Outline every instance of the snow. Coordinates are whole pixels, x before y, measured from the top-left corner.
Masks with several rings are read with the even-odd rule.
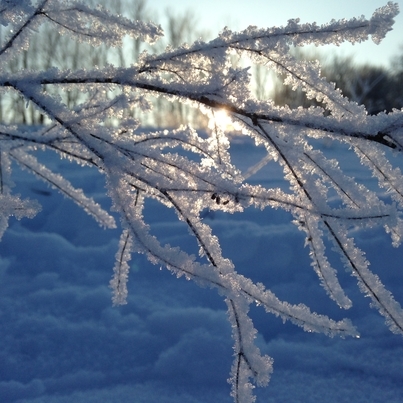
[[[228,379],[232,355],[231,329],[226,318],[226,306],[214,290],[200,288],[192,282],[174,278],[166,269],[151,265],[142,255],[133,254],[130,266],[128,305],[112,307],[112,294],[107,285],[113,274],[114,260],[120,235],[119,229],[103,229],[77,206],[28,174],[15,168],[13,178],[17,185],[15,192],[39,201],[44,208],[34,219],[12,220],[0,244],[0,341],[0,400],[5,403],[118,402],[138,401],[202,403],[209,401],[230,402]],[[224,256],[230,256],[240,273],[266,284],[278,297],[291,303],[305,303],[317,312],[329,314],[334,319],[351,318],[362,337],[343,339],[310,333],[265,313],[262,307],[251,306],[251,315],[258,332],[257,347],[273,359],[274,370],[268,387],[255,389],[259,401],[271,402],[288,401],[308,403],[319,401],[401,402],[403,397],[402,359],[403,349],[400,337],[388,331],[376,310],[370,309],[352,277],[336,262],[341,284],[354,305],[349,311],[343,313],[320,286],[311,267],[303,235],[290,222],[290,215],[282,210],[248,208],[243,214],[209,213],[205,218],[220,238]],[[392,248],[386,234],[376,229],[356,232],[356,241],[366,252],[372,268],[396,297],[403,295],[402,248]],[[104,177],[96,171],[56,158],[49,152],[40,156],[51,168],[64,173],[73,186],[80,187],[106,209],[111,205],[105,194]],[[152,219],[153,233],[172,245],[190,248],[188,231],[167,209],[152,204],[144,213]],[[249,141],[239,139],[232,147],[233,159],[245,171],[265,154]],[[281,172],[268,164],[249,179],[282,183]],[[358,164],[350,163],[350,173],[359,178]],[[345,150],[330,150],[337,158]]]

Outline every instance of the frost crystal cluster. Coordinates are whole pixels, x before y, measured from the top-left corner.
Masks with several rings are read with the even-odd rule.
[[[313,268],[330,297],[342,308],[350,308],[351,302],[342,289],[327,254],[329,243],[339,254],[342,262],[356,279],[360,288],[384,317],[392,332],[403,333],[403,311],[391,294],[371,271],[362,251],[356,246],[352,234],[357,227],[381,226],[390,234],[393,244],[398,245],[402,239],[403,177],[400,170],[392,165],[385,151],[393,150],[401,159],[403,148],[403,112],[398,110],[389,114],[369,115],[364,107],[352,102],[322,77],[318,63],[296,60],[290,51],[294,46],[357,43],[370,38],[378,44],[392,27],[399,6],[390,2],[375,12],[370,20],[361,18],[331,22],[322,26],[290,20],[286,26],[263,29],[250,27],[241,32],[222,31],[217,38],[207,43],[199,41],[157,54],[143,52],[137,64],[126,68],[107,66],[84,70],[61,70],[55,67],[45,71],[22,70],[12,75],[4,69],[6,62],[29,46],[31,36],[46,22],[75,40],[97,45],[122,46],[122,37],[129,35],[152,44],[164,34],[159,26],[114,15],[102,8],[90,8],[85,2],[52,0],[32,1],[1,0],[0,5],[0,22],[9,32],[0,47],[0,86],[3,93],[16,92],[43,113],[48,123],[42,127],[29,129],[0,123],[0,233],[5,231],[9,216],[32,217],[40,209],[35,201],[24,200],[12,193],[11,162],[16,162],[73,200],[105,227],[115,227],[114,218],[62,176],[37,160],[38,150],[50,150],[79,164],[94,166],[105,176],[107,191],[121,219],[122,232],[112,283],[114,304],[125,303],[130,255],[135,252],[146,254],[151,261],[201,285],[215,288],[226,302],[234,340],[234,359],[230,378],[235,403],[254,402],[253,385],[267,385],[272,369],[272,358],[262,355],[254,343],[256,331],[248,314],[250,304],[257,304],[267,311],[312,332],[355,337],[359,335],[349,320],[336,321],[313,312],[303,304],[295,305],[280,300],[262,284],[253,282],[236,271],[232,262],[222,254],[219,241],[201,214],[208,209],[230,213],[241,212],[248,207],[284,209],[294,217],[293,223],[305,233]],[[265,160],[279,163],[289,184],[289,189],[270,188],[250,183],[230,160],[231,134],[214,122],[217,111],[225,111],[242,134],[250,137],[268,152]],[[139,122],[124,113],[131,108],[148,112],[156,96],[188,104],[199,109],[210,118],[211,134],[207,137],[188,127],[159,131],[142,130]],[[303,90],[308,98],[318,101],[316,107],[294,109],[276,106],[272,101],[259,101],[251,95],[249,69],[233,60],[250,60],[282,75],[286,83]],[[153,199],[176,212],[178,219],[185,223],[199,248],[201,256],[193,256],[178,248],[163,244],[153,235],[142,214],[146,199]],[[382,197],[347,175],[337,161],[326,157],[321,146],[326,141],[343,143],[375,177],[388,196]],[[79,88],[87,97],[78,107],[68,108],[51,88]]]

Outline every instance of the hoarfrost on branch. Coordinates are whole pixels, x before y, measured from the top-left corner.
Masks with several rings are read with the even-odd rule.
[[[328,261],[324,238],[329,238],[343,263],[357,280],[360,288],[384,317],[392,332],[403,333],[403,313],[399,304],[371,271],[362,251],[355,245],[350,228],[383,226],[397,247],[402,238],[403,176],[388,160],[384,150],[392,150],[401,157],[403,150],[403,111],[397,110],[389,114],[369,115],[363,106],[351,101],[320,75],[320,66],[315,62],[297,61],[289,51],[293,46],[357,43],[371,38],[377,45],[392,27],[399,6],[391,2],[374,12],[372,19],[361,18],[331,22],[322,26],[290,20],[286,26],[263,29],[250,27],[240,33],[224,29],[217,38],[207,43],[199,41],[157,54],[142,53],[137,64],[126,68],[109,66],[84,70],[74,70],[20,71],[14,74],[0,67],[0,84],[3,91],[13,91],[37,107],[50,122],[43,127],[26,129],[0,123],[0,193],[1,235],[5,231],[9,215],[32,217],[39,209],[37,202],[21,199],[12,193],[11,164],[13,160],[73,200],[105,227],[116,226],[113,217],[79,189],[75,189],[61,174],[53,172],[34,156],[38,149],[51,150],[80,164],[94,166],[105,176],[109,196],[121,218],[122,234],[111,284],[114,304],[125,303],[130,255],[135,252],[146,254],[150,260],[201,285],[216,288],[226,301],[234,339],[234,361],[231,372],[232,395],[237,403],[254,402],[252,381],[260,386],[268,384],[273,360],[262,355],[254,343],[256,331],[248,314],[250,303],[256,303],[268,312],[292,322],[308,331],[343,336],[359,336],[348,319],[337,321],[310,311],[309,307],[280,301],[271,291],[236,272],[233,263],[222,254],[219,241],[201,214],[205,209],[239,213],[248,207],[284,209],[293,215],[295,225],[305,233],[313,268],[330,297],[341,307],[347,309],[352,305],[338,281],[336,271]],[[104,43],[120,47],[125,34],[152,44],[164,34],[159,26],[114,15],[102,8],[92,8],[77,1],[4,1],[0,3],[0,23],[8,28],[8,36],[0,45],[0,66],[29,46],[30,37],[43,23],[52,24],[60,33],[95,46]],[[290,191],[250,184],[230,159],[230,135],[214,121],[216,111],[224,111],[243,134],[267,149],[266,161],[278,161],[289,184]],[[159,131],[142,131],[139,122],[124,115],[131,108],[148,111],[153,97],[163,97],[194,106],[210,117],[212,131],[208,139],[189,126]],[[233,63],[233,54],[280,73],[288,84],[303,90],[308,98],[317,100],[319,106],[294,109],[255,99],[251,94],[249,69]],[[144,203],[149,197],[174,210],[181,221],[185,222],[198,244],[202,259],[160,242],[151,232],[143,217]],[[318,138],[346,144],[389,194],[391,202],[384,201],[374,192],[347,175],[335,160],[329,160],[318,146]],[[47,89],[51,86],[65,88],[78,87],[87,93],[86,100],[73,110]],[[330,203],[330,191],[337,193],[340,202],[336,207]]]

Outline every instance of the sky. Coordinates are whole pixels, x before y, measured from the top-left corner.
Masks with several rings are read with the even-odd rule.
[[[212,0],[205,0],[198,2],[191,0],[158,0],[149,3],[149,10],[156,10],[161,22],[165,11],[169,9],[172,13],[181,15],[187,10],[191,10],[196,17],[198,28],[209,31],[212,37],[226,26],[233,30],[241,30],[250,25],[255,25],[259,27],[284,26],[290,18],[300,18],[302,22],[316,22],[321,25],[333,19],[349,19],[363,15],[369,19],[376,9],[387,4],[386,0],[292,0],[280,1],[274,0],[234,0],[230,1]],[[399,14],[395,20],[394,30],[390,32],[380,45],[376,45],[371,41],[357,45],[344,45],[339,48],[326,46],[326,52],[331,51],[332,56],[335,51],[342,56],[353,56],[357,63],[369,63],[377,65],[388,66],[391,59],[403,51],[400,47],[403,46],[403,14]],[[401,9],[403,8],[403,1],[397,1]]]
[[[76,205],[25,172],[14,167],[15,192],[39,201],[43,209],[34,219],[10,220],[10,225],[0,243],[0,402],[9,403],[230,403],[228,378],[232,360],[232,339],[224,302],[215,290],[200,287],[182,278],[178,279],[163,268],[151,264],[141,255],[134,255],[131,262],[128,305],[113,307],[109,287],[120,230],[103,230]],[[268,388],[257,388],[258,403],[341,403],[401,403],[403,399],[403,337],[391,333],[376,310],[369,308],[369,300],[360,293],[355,280],[335,261],[341,282],[354,305],[349,311],[342,311],[328,298],[311,266],[303,236],[290,221],[288,213],[270,209],[260,210],[249,209],[243,214],[208,214],[205,219],[221,239],[224,256],[232,258],[239,272],[265,284],[280,298],[293,303],[305,303],[313,310],[337,320],[348,317],[357,327],[362,337],[344,339],[305,332],[300,328],[267,314],[260,307],[251,307],[251,314],[258,332],[257,343],[261,351],[274,359],[274,371]],[[382,229],[356,233],[357,242],[365,250],[374,270],[399,301],[403,304],[403,248],[394,248]],[[106,195],[102,176],[95,170],[79,166],[46,154],[39,155],[40,160],[64,176],[107,209],[110,204]],[[151,205],[145,214],[154,234],[163,242],[195,248],[195,242],[171,211]],[[231,148],[234,162],[244,171],[264,157],[266,152],[247,141],[238,140]],[[269,165],[249,178],[251,183],[259,182],[266,186],[281,185],[281,169]],[[370,185],[370,175],[343,155],[345,166],[356,179]],[[331,148],[326,150],[330,157],[340,157],[340,150]]]

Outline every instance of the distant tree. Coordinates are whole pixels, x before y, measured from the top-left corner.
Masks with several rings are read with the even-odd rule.
[[[392,87],[389,94],[394,103],[394,107],[399,109],[403,108],[403,51],[402,53],[403,47],[400,48],[400,53],[392,59],[392,64],[391,62],[392,67],[391,71],[392,75]]]
[[[168,8],[165,12],[166,23],[167,29],[165,33],[165,40],[160,41],[152,51],[161,53],[166,45],[170,49],[178,48],[187,43],[191,43],[196,40],[201,39],[206,36],[206,32],[202,32],[197,29],[197,20],[195,15],[191,10],[186,11],[181,15],[174,15]],[[160,127],[164,126],[173,127],[189,123],[196,127],[206,126],[207,120],[200,110],[182,102],[179,100],[175,101],[162,97],[157,97],[154,106],[154,121],[156,125]],[[177,78],[181,78],[180,71],[172,70],[167,70],[165,76],[168,80],[174,74]]]
[[[278,105],[291,107],[291,108],[316,106],[321,103],[314,98],[308,97],[304,88],[303,87],[295,86],[291,83],[287,81],[287,72],[277,69],[271,70],[272,76],[272,87],[271,92],[264,99],[271,99]],[[289,52],[294,59],[302,63],[306,62],[309,63],[316,63],[318,67],[321,63],[322,57],[321,53],[317,51],[311,52],[299,47],[291,47]],[[262,65],[257,65],[258,68],[262,69]],[[266,65],[266,74],[268,74],[267,69]],[[323,63],[321,67],[323,70]]]
[[[355,63],[353,57],[342,57],[338,56],[328,59],[321,53],[311,54],[299,51],[296,56],[301,60],[313,61],[317,59],[321,64],[321,75],[327,79],[327,81],[334,83],[336,87],[342,91],[343,95],[360,105],[364,105],[369,114],[377,114],[384,111],[390,112],[395,108],[401,108],[402,87],[399,83],[396,74],[392,74],[390,71],[383,67],[367,65],[359,65]],[[288,105],[294,108],[301,106],[306,107],[321,105],[317,100],[308,98],[302,88],[294,88],[290,85],[286,85],[283,81],[284,77],[278,77],[274,80],[274,84],[271,95],[274,101],[279,105]]]
[[[383,111],[390,111],[397,106],[391,95],[393,84],[392,76],[385,68],[367,65],[356,65],[351,57],[347,58],[334,57],[330,62],[328,62],[323,70],[323,74],[329,82],[334,82],[337,88],[341,89],[344,95],[353,101],[365,105],[369,114],[376,114]]]
[[[87,43],[82,43],[72,40],[70,37],[61,35],[54,27],[45,24],[40,26],[37,31],[32,33],[28,46],[14,57],[9,59],[1,69],[14,74],[22,70],[44,71],[54,67],[65,69],[69,68],[75,70],[87,68],[102,67],[108,63],[108,56],[106,46],[100,46],[94,47]],[[20,124],[42,124],[45,116],[32,104],[28,103],[24,98],[14,93],[8,93],[3,102],[4,113],[3,114],[3,120],[11,123]],[[61,96],[63,100],[69,108],[73,108],[85,99],[85,96],[79,88],[65,88],[61,89],[53,86],[47,86],[46,90],[51,93]],[[7,36],[7,31],[3,30],[3,37]]]
[[[355,244],[352,229],[381,226],[390,234],[394,245],[399,245],[403,232],[403,176],[398,168],[394,168],[385,151],[392,150],[401,157],[403,152],[403,111],[369,116],[365,108],[345,97],[322,77],[317,63],[297,59],[289,51],[291,46],[362,41],[369,36],[378,44],[391,28],[399,7],[391,2],[376,11],[369,21],[363,18],[337,21],[321,26],[290,20],[286,26],[264,29],[250,27],[238,34],[225,29],[215,40],[172,47],[158,54],[142,53],[137,64],[126,67],[108,65],[90,69],[69,69],[53,67],[38,71],[21,68],[14,72],[5,67],[29,48],[33,33],[44,23],[90,45],[122,46],[122,37],[127,34],[153,44],[163,33],[155,24],[131,20],[85,3],[53,0],[29,1],[2,0],[0,4],[0,23],[11,28],[0,47],[0,84],[2,90],[16,94],[46,116],[48,123],[45,127],[31,128],[0,124],[0,231],[4,233],[10,215],[33,217],[38,210],[38,204],[12,193],[11,161],[16,162],[72,199],[106,228],[117,225],[111,215],[73,186],[61,175],[40,163],[38,149],[54,152],[75,162],[95,167],[104,175],[114,210],[120,214],[122,231],[112,282],[114,304],[125,303],[130,255],[135,252],[146,254],[151,261],[200,284],[214,288],[225,298],[234,339],[234,360],[231,372],[232,395],[236,403],[254,402],[252,380],[261,387],[268,383],[272,367],[272,359],[262,355],[254,342],[256,331],[248,314],[249,306],[256,303],[268,312],[291,322],[310,332],[320,332],[328,335],[357,336],[357,331],[348,319],[337,321],[312,312],[305,304],[293,305],[278,299],[271,291],[236,272],[233,263],[222,254],[218,239],[202,216],[206,208],[230,213],[241,212],[248,207],[284,209],[294,217],[293,223],[305,234],[313,268],[330,297],[342,308],[349,308],[351,303],[338,281],[336,272],[328,260],[324,238],[328,238],[345,266],[357,280],[361,290],[384,317],[392,332],[403,334],[403,313],[399,304],[371,270],[362,250]],[[266,159],[279,163],[290,186],[289,191],[249,183],[231,162],[230,135],[216,120],[219,112],[226,113],[241,132],[266,148]],[[145,114],[151,111],[150,97],[159,97],[199,108],[211,121],[211,135],[207,138],[187,125],[168,130],[143,131],[138,121],[123,114],[127,109],[135,108]],[[307,98],[319,102],[316,108],[293,108],[275,105],[272,100],[258,100],[251,95],[249,68],[233,66],[233,53],[279,72],[294,89],[301,89]],[[152,199],[175,211],[179,219],[187,225],[200,251],[200,259],[185,251],[159,242],[142,216],[146,199]],[[389,195],[389,200],[350,177],[319,148],[317,138],[346,144],[346,152],[355,153]],[[71,108],[52,89],[77,88],[87,96]],[[113,118],[116,125],[105,124]]]
[[[252,91],[253,95],[255,95],[258,100],[266,100],[273,96],[276,92],[273,88],[277,82],[275,80],[275,76],[272,71],[267,70],[264,66],[258,64],[252,66],[252,78],[253,76],[252,85]]]

